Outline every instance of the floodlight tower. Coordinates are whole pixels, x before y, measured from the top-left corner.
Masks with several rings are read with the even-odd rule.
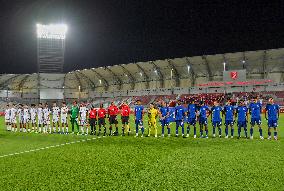
[[[65,41],[67,29],[67,25],[63,24],[54,24],[46,25],[38,24],[36,25],[37,29],[37,50],[38,72],[41,73],[62,73],[63,71],[64,60],[65,48]]]

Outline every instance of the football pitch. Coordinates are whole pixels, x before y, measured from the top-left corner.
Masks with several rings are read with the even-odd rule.
[[[275,190],[284,190],[284,140],[284,114],[281,114],[279,124],[279,140],[260,140],[257,126],[254,132],[254,140],[242,139],[236,139],[237,130],[235,126],[235,139],[211,138],[212,132],[211,124],[209,124],[209,139],[193,139],[192,130],[190,138],[174,137],[156,138],[152,137],[134,138],[134,122],[131,118],[131,124],[132,136],[105,137],[69,135],[22,133],[13,133],[5,131],[4,118],[0,118],[1,129],[0,134],[0,186],[0,190]],[[267,122],[263,119],[264,135],[267,139]],[[172,136],[175,132],[175,127],[172,123]],[[162,129],[159,125],[159,134]],[[197,130],[199,136],[199,125]],[[222,129],[224,136],[224,127]]]

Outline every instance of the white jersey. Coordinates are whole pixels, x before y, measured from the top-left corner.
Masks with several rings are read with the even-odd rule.
[[[30,119],[30,115],[29,110],[30,109],[26,108],[23,110],[24,122],[24,123],[28,123]]]
[[[60,108],[56,106],[57,107],[53,107],[52,109],[53,119],[54,124],[55,123],[59,121]]]
[[[80,107],[79,111],[80,115],[80,125],[86,125],[87,121],[87,117],[88,109],[85,107]]]
[[[39,107],[37,110],[38,120],[38,124],[41,125],[43,124],[43,108]]]
[[[32,122],[36,120],[37,110],[36,108],[31,108],[30,110],[31,120]]]
[[[24,122],[24,115],[23,108],[22,110],[21,108],[17,110],[18,118],[19,122],[22,123]]]
[[[50,112],[49,108],[44,108],[43,110],[43,114],[44,124],[50,124],[50,116],[51,110]]]
[[[5,110],[5,122],[6,120],[9,121],[10,120],[11,110],[10,108],[9,108]]]
[[[13,108],[11,108],[10,111],[10,122],[12,123],[16,123],[17,122],[16,119],[17,113],[17,109]]]
[[[62,107],[61,110],[61,123],[67,123],[68,108],[69,107],[64,106],[66,107]]]

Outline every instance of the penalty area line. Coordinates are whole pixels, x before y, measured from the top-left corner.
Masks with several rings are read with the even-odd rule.
[[[60,147],[73,144],[77,143],[81,143],[89,141],[96,140],[97,138],[101,138],[102,137],[97,137],[96,139],[95,137],[90,139],[89,138],[87,139],[83,139],[81,140],[68,142],[60,144],[53,145],[39,148],[36,149],[32,149],[24,151],[12,153],[8,154],[0,155],[0,158],[3,158],[11,156],[20,155],[27,153],[29,153],[45,150],[52,148]]]

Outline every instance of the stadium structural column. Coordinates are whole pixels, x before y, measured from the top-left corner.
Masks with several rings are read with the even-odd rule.
[[[90,89],[95,89],[96,87],[95,83],[90,79],[87,75],[80,71],[76,71],[81,75],[88,81],[89,81],[90,85],[91,83],[92,88]]]
[[[268,74],[267,76],[268,72],[267,74],[267,51],[265,50],[264,49],[263,54],[262,68],[263,72],[262,70],[263,74],[263,79],[267,79]]]
[[[156,70],[159,77],[160,85],[159,89],[160,88],[164,88],[164,76],[161,71],[160,67],[157,66],[154,61],[150,61],[149,63],[153,65],[154,69]]]
[[[176,84],[175,86],[178,87],[180,87],[180,75],[175,65],[174,66],[174,62],[170,59],[167,60],[169,67],[170,65],[171,71],[174,71],[174,73]],[[172,75],[171,76],[172,78]]]
[[[105,70],[109,72],[113,77],[114,78],[116,79],[116,83],[117,81],[119,86],[118,89],[119,90],[121,90],[122,86],[122,84],[123,84],[121,79],[108,67],[105,67]],[[114,87],[114,84],[113,85]]]
[[[103,80],[104,84],[104,90],[107,91],[109,87],[109,84],[107,80],[100,74],[96,71],[95,70],[93,67],[91,70],[95,75],[99,77],[100,80]]]
[[[135,79],[131,73],[122,65],[119,65],[125,73],[126,73],[130,80],[131,84],[131,90],[134,90],[135,86]]]
[[[149,89],[149,78],[150,80],[149,75],[148,76],[146,72],[138,63],[134,63],[137,67],[137,68],[144,74],[142,75],[146,77],[144,78],[146,82],[146,88],[144,89]]]
[[[190,60],[187,56],[185,59],[187,63],[188,66],[190,66],[190,74],[191,86],[192,88],[195,84],[195,80],[196,78],[194,70]]]
[[[207,70],[207,74],[208,76],[207,75],[208,81],[212,81],[212,73],[211,69],[209,65],[209,63],[206,56],[204,55],[203,54],[202,58],[206,66]]]

